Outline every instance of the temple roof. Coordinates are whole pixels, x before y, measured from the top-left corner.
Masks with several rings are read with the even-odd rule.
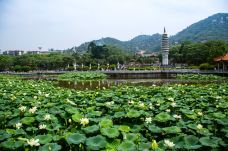
[[[215,62],[222,61],[228,61],[228,52],[226,53],[222,56],[221,56],[215,58],[214,59]]]

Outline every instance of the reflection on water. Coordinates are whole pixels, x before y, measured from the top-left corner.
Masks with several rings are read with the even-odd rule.
[[[80,90],[86,90],[101,89],[108,88],[112,86],[126,85],[133,86],[150,86],[154,85],[171,84],[208,84],[208,81],[191,81],[172,79],[106,79],[108,80],[94,81],[82,81],[78,82],[66,81],[58,81],[56,85],[62,87]],[[218,80],[217,82],[219,82]]]

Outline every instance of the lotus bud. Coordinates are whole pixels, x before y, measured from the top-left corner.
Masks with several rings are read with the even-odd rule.
[[[156,140],[152,140],[152,142],[151,146],[153,150],[156,150],[158,148],[158,144],[157,144]]]
[[[70,119],[67,121],[70,123],[72,123],[72,120]]]

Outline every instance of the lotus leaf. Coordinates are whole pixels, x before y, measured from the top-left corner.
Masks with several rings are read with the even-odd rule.
[[[3,142],[0,144],[0,148],[2,145],[2,147],[12,150],[14,150],[20,147],[24,144],[23,141],[15,141],[10,140]]]
[[[79,111],[77,108],[73,107],[68,107],[65,109],[68,113],[72,114],[76,114],[80,112]]]
[[[120,139],[116,139],[110,143],[107,143],[106,145],[106,149],[110,150],[114,150],[115,151],[120,143],[121,143],[121,140]]]
[[[171,133],[176,134],[181,132],[181,129],[179,127],[175,126],[170,126],[172,127],[168,127],[161,129],[166,133],[171,134],[173,134]]]
[[[118,151],[136,151],[136,149],[137,151],[136,146],[133,142],[129,141],[125,141],[121,143],[117,148]]]
[[[49,143],[47,144],[46,144],[38,149],[40,150],[38,151],[57,151],[61,150],[62,147],[56,143]]]
[[[200,143],[205,146],[208,146],[214,148],[218,147],[219,146],[218,142],[219,144],[219,139],[215,138],[205,137],[203,137],[199,139]]]
[[[88,149],[91,150],[100,150],[105,147],[107,142],[106,143],[106,138],[100,135],[95,136],[91,137],[90,137],[86,139],[86,144]]]
[[[159,114],[155,116],[154,120],[158,121],[159,122],[166,122],[172,120],[172,116],[171,118],[170,114],[163,112],[159,113]]]
[[[150,151],[151,147],[151,143],[143,143],[145,142],[139,144],[139,150],[142,151]]]
[[[124,135],[125,137],[123,138],[129,141],[132,141],[133,142],[138,140],[139,138],[139,134],[135,133],[125,133]]]
[[[120,125],[118,129],[123,132],[128,132],[132,129],[128,126],[124,125]]]
[[[148,130],[149,130],[153,133],[161,133],[162,131],[163,130],[159,127],[154,125],[150,125],[148,128]]]
[[[46,135],[39,135],[35,137],[35,139],[39,139],[39,143],[42,144],[46,144],[51,142],[52,140],[52,135],[48,134]]]
[[[72,116],[73,121],[77,122],[81,122],[80,121],[83,117],[80,113],[76,113],[73,115]]]
[[[185,136],[184,139],[184,148],[189,149],[197,149],[201,147],[202,146],[198,144],[198,138],[197,137],[192,135],[187,135],[189,136]]]
[[[21,123],[24,124],[29,125],[33,123],[34,121],[35,123],[35,118],[33,117],[25,117],[21,119]]]
[[[84,143],[86,139],[86,136],[84,134],[74,133],[70,135],[69,135],[66,140],[68,140],[66,141],[70,144],[77,144]]]
[[[215,118],[222,119],[226,117],[226,115],[220,112],[215,112],[217,113],[213,113],[213,115]]]
[[[103,119],[99,122],[99,126],[102,128],[112,127],[113,125],[113,121],[109,119],[103,118],[105,119]]]
[[[110,138],[115,138],[119,136],[119,132],[117,128],[102,128],[101,130],[101,134]]]
[[[99,130],[99,126],[95,125],[91,126],[89,126],[85,128],[81,129],[87,134],[94,133],[98,131]]]
[[[131,111],[127,112],[126,116],[130,118],[135,118],[140,117],[141,113],[139,111],[133,110],[129,110]]]

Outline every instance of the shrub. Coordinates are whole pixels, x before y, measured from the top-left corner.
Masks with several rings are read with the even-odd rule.
[[[213,70],[214,69],[214,65],[211,65],[207,63],[202,63],[204,64],[200,64],[199,69],[202,70]]]

